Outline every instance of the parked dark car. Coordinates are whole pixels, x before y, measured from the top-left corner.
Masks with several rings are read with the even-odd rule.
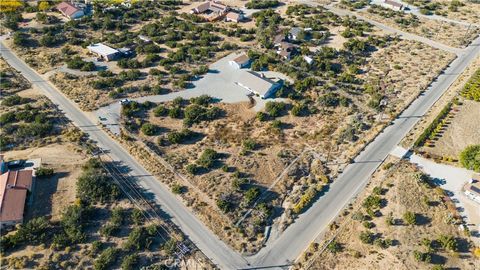
[[[10,169],[14,169],[23,167],[25,164],[25,160],[12,160],[14,161],[10,161],[7,163],[7,167]]]

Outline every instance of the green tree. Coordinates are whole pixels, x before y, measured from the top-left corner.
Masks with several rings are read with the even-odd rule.
[[[468,169],[473,170],[477,172],[480,172],[480,144],[476,145],[471,145],[466,147],[460,154],[460,161],[463,167],[467,168]]]

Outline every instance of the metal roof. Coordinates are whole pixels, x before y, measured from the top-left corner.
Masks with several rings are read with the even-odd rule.
[[[104,56],[117,54],[119,51],[115,49],[101,43],[96,43],[98,44],[93,44],[89,46],[87,46],[88,49],[93,52]]]

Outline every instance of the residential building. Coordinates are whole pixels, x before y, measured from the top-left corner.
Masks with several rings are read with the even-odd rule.
[[[277,90],[282,86],[283,82],[282,80],[277,80],[275,81],[271,79],[267,78],[262,74],[257,73],[252,71],[246,71],[239,77],[239,81],[234,83],[244,88],[254,94],[259,96],[263,99],[269,98],[274,95]]]
[[[296,40],[300,39],[300,36],[303,31],[304,30],[298,27],[294,27],[292,28],[291,28],[288,34],[288,38],[291,40],[297,41]]]
[[[283,58],[287,60],[291,59],[292,54],[294,54],[296,50],[296,48],[294,44],[288,42],[282,41],[276,46],[277,48],[277,54],[279,54]]]
[[[219,2],[215,1],[207,1],[199,4],[190,11],[191,14],[202,14],[204,18],[205,18],[210,21],[214,21],[219,19],[225,16],[229,10],[229,7]]]
[[[244,19],[244,17],[242,13],[232,12],[228,12],[225,17],[226,21],[229,22],[233,22],[237,23],[243,21]]]
[[[143,43],[151,43],[152,41],[152,40],[148,38],[149,37],[143,35],[139,35],[138,38],[139,39],[143,41]]]
[[[281,44],[285,39],[285,35],[281,34],[277,34],[274,38],[273,43],[275,47],[277,47],[281,45]]]
[[[24,214],[25,205],[28,193],[30,192],[32,187],[33,171],[31,170],[21,170],[19,171],[7,171],[0,176],[0,227],[8,226],[12,226],[19,223],[22,223]]]
[[[98,44],[93,44],[89,46],[87,46],[87,49],[91,52],[95,54],[99,57],[106,61],[109,61],[114,60],[119,56],[120,52],[117,50],[101,43],[96,43]]]
[[[229,64],[234,67],[234,68],[239,69],[243,68],[249,65],[250,61],[250,58],[244,53],[241,54],[232,60],[229,61]]]
[[[303,55],[303,59],[310,65],[312,64],[314,60],[312,60],[314,59],[310,56],[305,55],[304,57]]]
[[[400,11],[404,9],[404,8],[403,4],[400,3],[395,1],[389,0],[384,0],[384,3],[383,1],[382,6],[398,11]]]
[[[470,199],[480,204],[480,174],[475,174],[471,177],[473,178],[464,186],[464,194]]]
[[[69,19],[77,19],[83,17],[85,14],[83,9],[79,7],[72,3],[68,2],[60,2],[56,7],[62,14],[64,16],[68,18]]]

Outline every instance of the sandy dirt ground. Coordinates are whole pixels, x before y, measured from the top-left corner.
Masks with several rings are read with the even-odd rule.
[[[464,5],[459,7],[458,6],[458,10],[454,12],[455,11],[448,10],[448,6],[453,1],[447,0],[432,0],[431,2],[439,3],[443,4],[447,8],[443,9],[448,12],[446,17],[450,19],[462,21],[479,24],[480,22],[480,3],[472,1],[459,1]]]
[[[419,35],[453,47],[462,48],[477,36],[480,31],[478,27],[473,26],[469,28],[469,27],[457,24],[450,23],[437,20],[432,20],[423,18],[419,18],[420,25],[416,27],[407,26],[409,27],[403,27],[395,22],[395,18],[387,18],[365,11],[360,11],[359,13],[366,17],[407,32]]]
[[[455,207],[450,206],[451,202],[445,202],[437,189],[418,182],[414,176],[419,171],[414,166],[403,161],[398,167],[392,167],[390,172],[378,174],[378,170],[367,192],[361,195],[357,205],[363,201],[370,194],[373,187],[381,187],[382,191],[380,196],[384,202],[380,209],[381,215],[366,222],[373,222],[373,227],[367,230],[362,221],[351,219],[351,213],[364,213],[365,209],[361,206],[354,206],[347,211],[346,224],[339,223],[341,229],[336,238],[336,242],[340,244],[342,250],[337,253],[331,253],[328,249],[315,259],[311,269],[424,269],[431,269],[434,264],[441,264],[447,268],[468,269],[473,270],[479,261],[474,259],[467,246],[468,240],[458,229],[456,225],[445,223],[446,217],[456,214]],[[434,240],[444,234],[453,236],[458,240],[459,246],[458,254],[435,247],[431,253],[432,263],[419,262],[414,259],[413,251],[426,252],[426,247],[421,244],[422,239]],[[360,241],[359,234],[365,231],[371,231],[377,239],[391,239],[393,244],[387,248],[381,248],[376,245],[365,244]],[[407,211],[411,211],[417,214],[418,225],[409,225],[401,224],[402,216]],[[385,219],[391,215],[394,221],[395,225],[388,225]]]
[[[64,208],[75,200],[75,183],[81,171],[81,165],[85,163],[88,158],[81,151],[79,147],[70,143],[56,143],[45,146],[36,148],[29,148],[24,150],[8,151],[3,153],[7,160],[20,159],[35,159],[40,158],[42,167],[54,168],[55,173],[54,177],[36,179],[33,203],[27,214],[27,219],[29,218],[47,215],[51,215],[55,220]]]
[[[478,144],[480,141],[480,103],[475,101],[465,100],[462,105],[458,107],[458,112],[454,113],[450,121],[451,123],[447,125],[446,129],[438,140],[434,142],[434,147],[423,147],[429,153],[441,157],[450,157],[457,158],[462,150],[469,145]]]
[[[450,87],[447,91],[434,105],[426,114],[417,124],[407,136],[402,140],[401,145],[406,148],[410,147],[419,135],[433,120],[444,107],[447,103],[451,101],[463,88],[465,84],[478,68],[480,68],[480,57],[476,58],[470,66],[465,69],[463,73],[459,77]]]

